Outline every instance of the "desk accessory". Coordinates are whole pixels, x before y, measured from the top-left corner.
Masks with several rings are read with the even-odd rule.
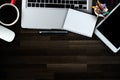
[[[15,24],[18,20],[20,15],[18,8],[15,6],[16,0],[11,0],[11,3],[6,3],[1,5],[0,8],[0,24],[4,25],[5,26],[11,26]]]
[[[71,9],[69,9],[66,17],[65,22],[63,26],[63,29],[76,33],[82,35],[89,37],[92,37],[94,30],[97,19],[97,17],[93,15],[83,12]]]
[[[2,39],[8,42],[12,42],[13,41],[15,37],[15,33],[11,30],[4,27],[0,25],[0,39]]]
[[[92,6],[93,10],[94,8],[94,12],[97,16],[98,17],[104,17],[109,13],[108,10],[108,9],[105,3],[103,5],[100,1],[99,3],[99,0],[98,0],[96,4],[96,6]]]
[[[69,32],[65,30],[60,31],[62,30],[47,30],[49,31],[46,30],[44,31],[39,31],[40,34],[67,34]]]
[[[20,15],[18,8],[15,6],[16,0],[11,0],[11,3],[6,3],[1,5],[0,8],[0,24],[3,24],[1,25],[0,26],[0,38],[8,42],[12,42],[13,41],[15,37],[15,33],[11,30],[7,28],[3,27],[4,26],[11,26],[15,24],[18,20]]]

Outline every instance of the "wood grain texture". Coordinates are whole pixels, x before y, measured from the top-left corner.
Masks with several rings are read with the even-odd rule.
[[[21,29],[21,24],[20,20],[13,26],[9,28],[14,31],[15,31],[16,35],[15,39],[12,43],[8,43],[2,40],[0,40],[0,80],[120,80],[120,51],[116,54],[115,54],[101,41],[94,35],[93,34],[93,38],[90,38],[80,35],[69,32],[68,34],[39,34],[38,31],[34,30]],[[21,10],[21,0],[18,0],[17,3],[18,8]],[[0,4],[4,2],[5,1],[1,0]]]

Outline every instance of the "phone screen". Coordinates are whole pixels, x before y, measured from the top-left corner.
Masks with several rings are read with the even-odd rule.
[[[100,24],[98,28],[98,29],[111,43],[117,48],[119,48],[120,46],[120,5],[105,19],[107,20],[103,21],[104,22]]]

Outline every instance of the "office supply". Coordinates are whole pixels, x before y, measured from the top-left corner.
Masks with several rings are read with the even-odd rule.
[[[100,1],[99,3],[99,0],[97,1],[95,6],[92,6],[93,10],[94,8],[94,13],[99,17],[104,17],[109,13],[108,10],[108,9],[105,3],[103,5]]]
[[[0,25],[0,39],[2,39],[8,42],[12,42],[13,41],[15,37],[15,33],[11,30],[4,27]]]
[[[76,1],[72,0],[22,0],[22,11],[21,24],[22,28],[33,29],[64,29],[62,28],[67,14],[69,8],[80,10],[86,11],[87,12],[92,13],[92,7],[91,9],[92,4],[92,0],[74,0]]]
[[[93,15],[78,11],[76,10],[70,9],[69,8],[68,13],[66,17],[65,22],[63,26],[63,29],[73,32],[79,34],[89,37],[92,37],[94,30],[97,19],[97,17]]]
[[[56,31],[52,30],[47,30],[49,31],[46,30],[44,31],[39,31],[40,34],[67,34],[69,32],[64,30],[63,31],[59,30],[54,30]]]
[[[119,15],[120,11],[120,3],[105,17],[97,26],[97,27],[95,31],[95,33],[101,41],[105,43],[114,53],[118,52],[120,49],[120,33],[119,29],[120,23],[119,24],[120,18],[120,13]]]

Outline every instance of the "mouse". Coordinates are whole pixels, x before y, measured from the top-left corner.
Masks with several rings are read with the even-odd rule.
[[[11,30],[7,28],[2,26],[1,24],[0,26],[0,39],[1,39],[8,42],[12,42],[13,41],[15,37],[15,33]]]

